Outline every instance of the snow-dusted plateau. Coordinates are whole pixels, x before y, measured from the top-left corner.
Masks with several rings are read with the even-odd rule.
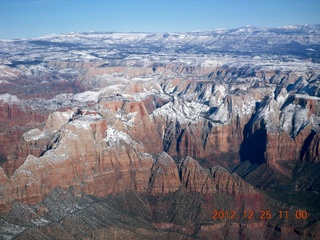
[[[206,32],[168,33],[136,33],[94,32],[57,34],[31,39],[0,40],[0,239],[320,239],[320,25],[302,25],[273,28],[258,28],[250,26],[230,30],[222,29]]]

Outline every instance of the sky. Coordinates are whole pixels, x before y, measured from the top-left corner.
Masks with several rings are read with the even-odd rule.
[[[72,32],[98,31],[133,32],[173,32],[206,31],[221,28],[231,29],[249,25],[259,27],[273,27],[306,24],[320,24],[320,0],[0,0],[0,39],[29,38],[38,37],[54,33],[60,34]]]

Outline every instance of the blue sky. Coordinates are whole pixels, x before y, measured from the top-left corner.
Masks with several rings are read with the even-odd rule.
[[[112,31],[123,32],[127,31],[140,32],[181,32],[201,30],[212,30],[218,28],[235,28],[247,25],[262,27],[271,27],[301,24],[320,24],[320,0],[0,0],[0,39],[37,37],[53,33],[63,33],[85,31]]]

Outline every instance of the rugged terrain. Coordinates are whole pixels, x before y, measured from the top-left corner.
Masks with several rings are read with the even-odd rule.
[[[52,35],[34,39],[0,40],[0,211],[0,238],[5,239],[211,239],[262,239],[320,239],[320,72],[320,27],[305,25],[266,29],[247,27],[231,30],[218,30],[209,32],[175,33],[73,33],[62,35]],[[223,210],[216,217],[215,210]]]

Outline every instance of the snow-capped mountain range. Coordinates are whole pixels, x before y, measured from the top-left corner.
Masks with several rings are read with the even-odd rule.
[[[206,32],[170,33],[135,33],[97,32],[74,33],[64,34],[54,34],[42,37],[30,39],[4,40],[0,41],[0,61],[9,61],[13,62],[26,61],[48,61],[56,59],[62,60],[87,61],[95,61],[121,59],[127,58],[148,57],[162,58],[166,55],[172,59],[183,54],[208,55],[226,54],[233,55],[253,55],[269,54],[281,56],[286,55],[295,56],[301,58],[310,58],[319,61],[320,25],[302,25],[300,26],[291,26],[275,28],[258,28],[249,26],[241,28],[229,30],[222,29]]]

